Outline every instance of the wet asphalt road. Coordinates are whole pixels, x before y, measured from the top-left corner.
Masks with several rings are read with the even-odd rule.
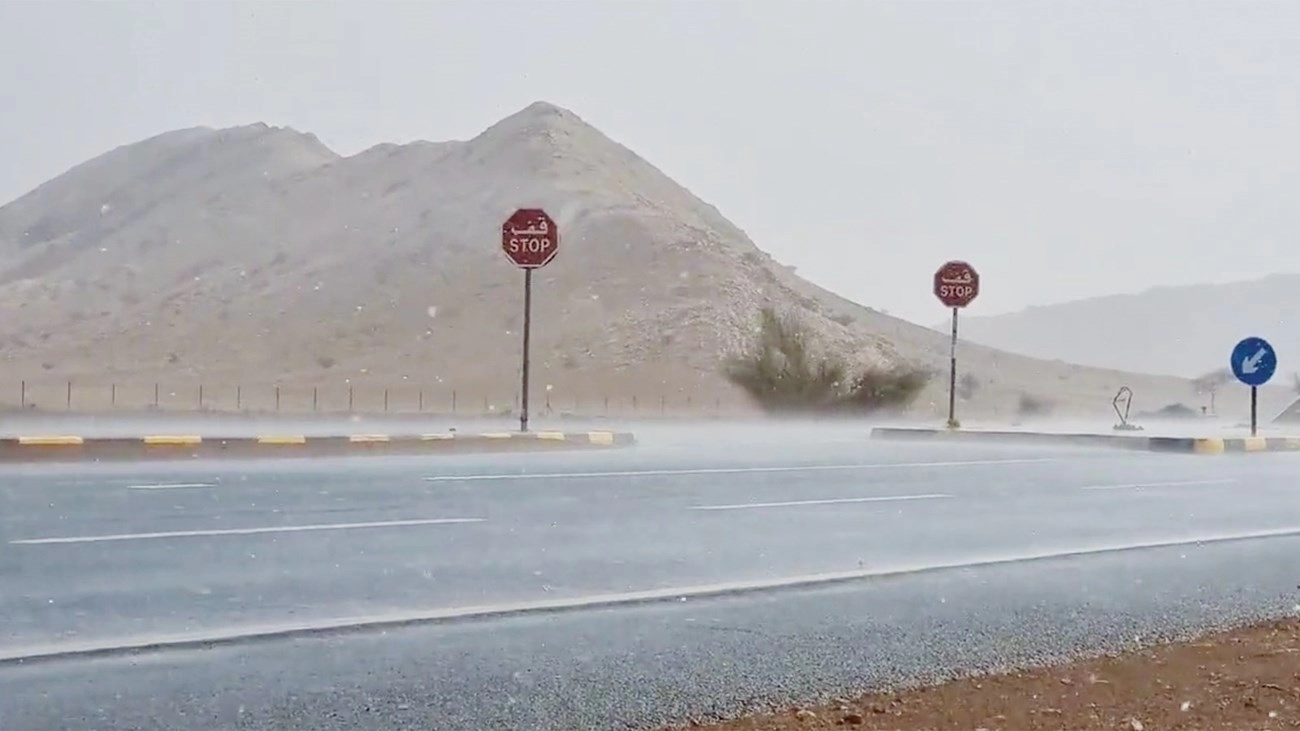
[[[1088,451],[868,443],[863,430],[736,429],[724,433],[696,430],[643,435],[643,445],[628,451],[424,458],[6,468],[0,478],[0,657],[0,728],[602,728],[735,711],[749,701],[802,698],[937,672],[1112,645],[1134,638],[1291,611],[1297,602],[1300,508],[1293,479],[1300,461],[1292,454],[1199,457]],[[193,632],[233,638],[250,629],[479,606],[508,609],[526,603],[738,581],[763,582],[826,572],[924,569],[953,564],[975,565],[832,585],[515,616],[106,658],[16,662],[12,657],[77,646],[104,647]],[[1188,541],[1187,545],[1024,561],[1015,559]]]

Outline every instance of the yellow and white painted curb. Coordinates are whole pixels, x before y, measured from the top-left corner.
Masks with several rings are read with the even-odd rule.
[[[605,447],[626,446],[636,442],[631,433],[604,431],[574,432],[536,432],[509,432],[405,434],[362,434],[331,436],[313,436],[297,434],[271,434],[242,437],[217,437],[165,434],[134,437],[89,437],[74,435],[26,435],[0,438],[0,462],[22,462],[64,458],[73,460],[109,458],[123,459],[164,456],[182,457],[279,455],[301,453],[321,456],[384,452],[409,454],[520,448]]]
[[[1102,446],[1168,453],[1211,454],[1261,452],[1300,451],[1300,437],[1239,437],[1217,438],[1136,436],[1120,434],[1061,433],[979,430],[953,430],[937,428],[907,428],[879,427],[871,431],[872,439],[953,441]]]

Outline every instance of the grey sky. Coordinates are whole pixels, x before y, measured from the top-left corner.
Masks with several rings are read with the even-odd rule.
[[[1240,279],[1300,266],[1300,2],[1040,2],[616,0],[429,2],[369,0],[354,2],[174,0],[167,2],[0,0],[0,199],[9,200],[98,152],[173,128],[269,122],[312,132],[344,155],[383,141],[464,138],[538,98],[568,107],[718,207],[772,254],[819,283],[857,300],[927,324],[944,318],[929,294],[929,276],[945,257],[967,258],[981,270],[985,290],[972,315],[1161,284]]]

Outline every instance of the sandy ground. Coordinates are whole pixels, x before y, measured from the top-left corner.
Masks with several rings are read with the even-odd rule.
[[[785,731],[789,729],[853,728],[900,731],[952,729],[999,731],[1031,731],[1041,729],[1148,731],[1178,729],[1300,729],[1300,619],[1293,618],[1201,637],[1192,641],[1155,647],[1131,654],[1087,660],[1072,665],[967,679],[940,686],[897,693],[881,693],[715,724],[691,724],[721,731]]]

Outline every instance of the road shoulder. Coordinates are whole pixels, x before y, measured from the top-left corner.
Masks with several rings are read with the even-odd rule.
[[[704,725],[716,731],[786,731],[790,729],[854,728],[911,731],[942,729],[973,729],[1029,731],[1061,728],[1136,731],[1159,729],[1300,729],[1300,619],[1290,618],[1129,653],[1095,658],[1068,665],[964,679],[942,685],[892,693],[873,693],[858,698]]]

